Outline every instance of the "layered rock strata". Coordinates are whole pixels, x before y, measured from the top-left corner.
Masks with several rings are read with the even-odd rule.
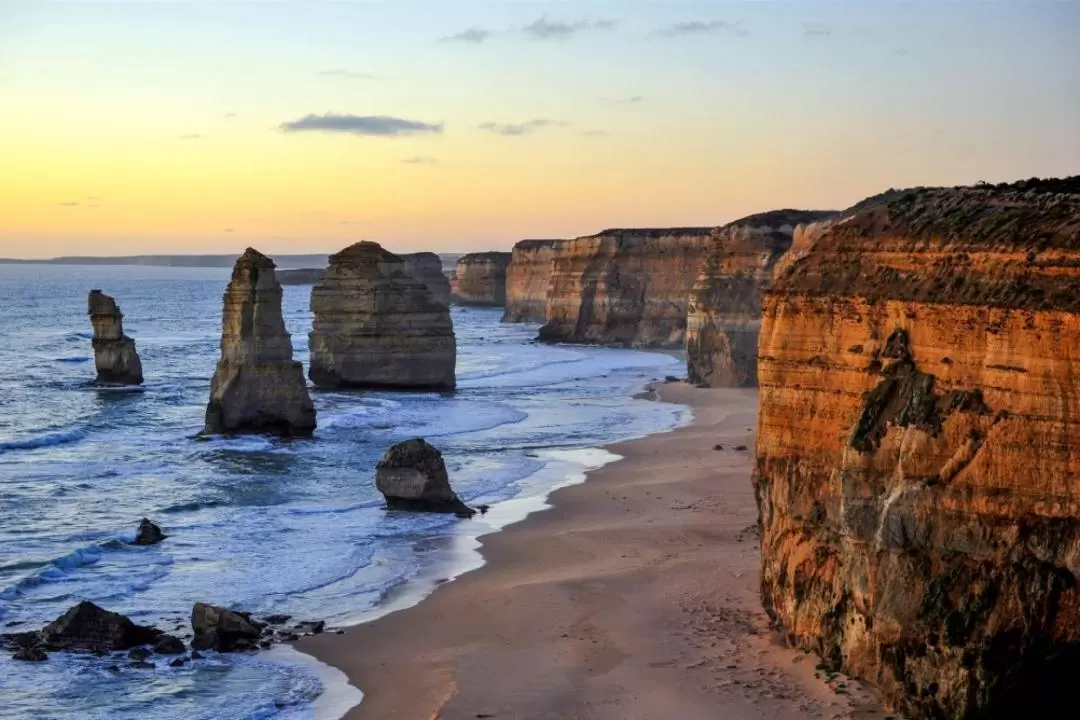
[[[554,247],[545,323],[538,337],[547,342],[590,343],[634,347],[681,348],[684,342],[689,295],[712,242],[712,228],[661,229],[608,230],[596,235],[563,241]]]
[[[384,495],[388,509],[426,512],[451,513],[470,516],[475,513],[461,501],[451,487],[443,458],[439,450],[422,439],[418,438],[393,445],[384,455],[376,468],[376,488]]]
[[[511,261],[511,252],[483,252],[463,255],[458,260],[452,283],[452,302],[463,305],[496,306],[504,306],[506,302],[507,269]]]
[[[122,321],[123,315],[113,298],[96,289],[89,292],[88,299],[88,311],[93,329],[92,345],[95,353],[95,362],[97,373],[97,382],[105,384],[140,385],[143,381],[142,365],[133,340],[124,334]]]
[[[309,436],[316,427],[316,415],[304,377],[301,363],[294,360],[291,338],[285,327],[281,307],[282,291],[271,259],[249,247],[237,261],[223,299],[221,354],[211,384],[210,400],[207,407],[204,434],[263,433],[284,436]]]
[[[750,216],[726,225],[715,232],[707,258],[691,292],[688,307],[686,341],[688,379],[697,385],[738,387],[753,386],[757,383],[757,349],[761,318],[761,302],[764,291],[771,285],[781,257],[791,249],[796,228],[806,235],[804,224],[822,221],[835,214],[828,211],[779,210]]]
[[[398,255],[404,262],[406,272],[425,284],[431,292],[435,300],[444,305],[449,306],[451,302],[451,282],[443,271],[442,261],[436,253],[430,252],[419,252]]]
[[[506,271],[506,295],[503,322],[525,322],[542,323],[546,321],[546,311],[548,292],[551,282],[551,274],[555,247],[559,240],[523,240],[515,244],[512,250],[510,263]]]
[[[1071,679],[1080,665],[1080,268],[1080,178],[999,186],[912,190],[864,206],[826,231],[765,295],[759,357],[760,409],[755,479],[762,535],[762,598],[766,609],[793,643],[819,653],[829,665],[872,680],[902,713],[924,718],[1008,718],[1040,715],[1072,701]]]
[[[409,274],[402,259],[372,242],[359,242],[332,256],[326,273],[314,287],[311,299],[314,322],[309,344],[311,356],[309,376],[317,386],[327,388],[451,389],[455,386],[456,343],[448,308],[434,298],[427,285]]]

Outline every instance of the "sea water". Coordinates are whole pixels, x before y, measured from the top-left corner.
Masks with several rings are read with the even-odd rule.
[[[477,564],[475,536],[521,516],[550,490],[602,461],[591,448],[671,428],[688,419],[687,409],[633,398],[648,381],[681,371],[679,360],[659,353],[535,344],[536,326],[501,324],[499,309],[452,308],[458,351],[458,389],[452,393],[312,392],[319,423],[313,440],[281,441],[256,436],[198,440],[219,345],[222,296],[229,274],[223,269],[23,265],[0,268],[0,633],[37,629],[83,599],[168,631],[186,626],[194,601],[344,625],[417,599],[428,586],[457,571],[439,566],[470,553]],[[113,660],[57,653],[47,663],[22,663],[0,656],[0,716],[7,718],[309,718],[324,687],[309,665],[274,652],[252,655],[214,655],[178,669],[157,658],[155,670],[110,669]],[[490,517],[469,522],[448,516],[386,512],[373,483],[374,466],[389,445],[423,436],[443,451],[454,487],[467,503],[494,505]],[[94,287],[116,297],[142,359],[147,382],[137,392],[89,386],[95,374],[85,294]],[[310,286],[285,287],[283,310],[297,359],[307,364]],[[169,538],[148,548],[127,545],[144,515],[162,526]]]

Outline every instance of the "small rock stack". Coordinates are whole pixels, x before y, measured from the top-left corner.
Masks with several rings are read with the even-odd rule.
[[[97,372],[97,382],[104,384],[139,385],[143,383],[143,374],[141,362],[136,349],[134,340],[124,334],[122,322],[123,315],[114,299],[95,289],[90,291],[88,298],[88,309],[94,333],[92,343],[95,354],[95,361]]]

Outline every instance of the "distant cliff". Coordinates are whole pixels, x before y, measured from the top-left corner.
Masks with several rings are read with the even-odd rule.
[[[527,322],[542,323],[546,321],[546,307],[555,247],[561,240],[522,240],[514,245],[511,255],[511,261],[506,273],[506,306],[503,318],[503,322]]]
[[[326,269],[320,268],[304,268],[302,269],[280,270],[275,271],[276,278],[281,285],[312,285],[320,279]]]
[[[404,261],[406,272],[425,283],[437,302],[449,306],[451,299],[451,290],[450,283],[443,271],[443,262],[439,255],[432,252],[419,252],[415,253],[402,254],[398,256]]]
[[[825,231],[779,278],[765,297],[759,354],[760,410],[754,482],[760,510],[763,603],[791,642],[819,653],[828,664],[878,684],[903,714],[934,719],[1043,717],[1073,702],[1075,672],[1080,666],[1080,257],[1080,178],[1000,186],[918,189],[873,199]]]
[[[454,302],[464,305],[502,306],[506,304],[506,272],[511,260],[511,252],[482,252],[462,255],[458,260],[452,283],[452,298]]]
[[[679,348],[683,346],[690,290],[699,274],[711,242],[713,228],[674,228],[670,229],[621,229],[607,230],[596,235],[563,241],[554,248],[545,324],[540,331],[540,339],[549,342],[589,343],[639,347]]]
[[[796,228],[802,224],[822,220],[836,214],[829,211],[779,210],[750,216],[726,225],[714,234],[710,251],[691,293],[688,308],[686,345],[688,377],[692,382],[712,386],[754,386],[757,382],[757,348],[761,317],[761,301],[764,290],[770,286],[779,260],[791,247]]]

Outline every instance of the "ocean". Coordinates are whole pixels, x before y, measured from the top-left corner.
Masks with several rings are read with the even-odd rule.
[[[432,585],[478,563],[475,538],[507,521],[500,508],[541,507],[546,493],[612,458],[597,447],[673,428],[690,420],[688,408],[633,398],[651,380],[682,373],[682,362],[664,353],[534,344],[537,326],[500,324],[501,309],[454,307],[452,313],[458,345],[458,388],[454,393],[312,392],[320,424],[312,440],[282,441],[260,437],[197,439],[219,350],[222,296],[230,271],[220,268],[0,265],[0,610],[0,633],[37,629],[83,598],[165,631],[187,625],[192,603],[202,601],[254,612],[346,625],[419,598]],[[47,663],[21,663],[0,655],[0,713],[5,719],[168,719],[313,718],[324,686],[318,672],[284,652],[249,655],[214,655],[179,669],[156,657],[154,670],[109,669],[110,659],[53,653]],[[445,516],[386,512],[373,483],[374,466],[390,444],[423,436],[443,451],[454,488],[468,504],[492,504],[490,517],[467,521]],[[116,297],[142,359],[147,382],[139,391],[94,388],[88,384],[95,377],[86,295],[94,287]],[[297,358],[307,365],[308,286],[284,289],[284,312]],[[130,547],[138,521],[145,515],[163,527],[169,538],[157,547]]]

